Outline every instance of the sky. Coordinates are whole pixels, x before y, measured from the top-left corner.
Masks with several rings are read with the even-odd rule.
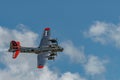
[[[20,1],[14,0],[0,0],[0,80],[28,80],[26,79],[33,80],[70,80],[120,80],[120,58],[119,60],[120,52],[120,9],[119,11],[120,5],[120,0],[89,0],[91,1],[83,0],[18,0]],[[30,46],[37,47],[40,42],[41,36],[45,27],[51,27],[51,36],[58,39],[60,45],[64,48],[64,52],[58,54],[55,61],[47,61],[45,68],[41,70],[36,68],[37,64],[37,54],[20,54],[16,60],[12,60],[12,53],[8,53],[7,50],[9,48],[9,44],[11,40],[16,40],[20,41],[22,46]]]

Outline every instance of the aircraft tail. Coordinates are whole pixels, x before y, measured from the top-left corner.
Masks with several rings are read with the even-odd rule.
[[[11,41],[10,43],[10,47],[9,51],[12,52],[13,52],[13,59],[16,59],[20,52],[20,46],[21,48],[20,43],[19,41]]]

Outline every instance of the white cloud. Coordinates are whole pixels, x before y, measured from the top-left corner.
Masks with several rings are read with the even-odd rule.
[[[44,69],[41,70],[36,68],[36,62],[37,64],[36,56],[38,55],[34,54],[20,54],[16,60],[12,59],[12,53],[5,52],[1,50],[0,55],[1,55],[0,57],[0,61],[3,65],[4,63],[4,69],[0,68],[0,80],[49,80],[47,79],[52,80],[69,80],[67,79],[72,80],[85,80],[85,78],[83,78],[77,73],[66,72],[62,74],[55,71],[51,70],[47,67],[47,64]],[[1,49],[5,49],[8,48],[9,44],[11,40],[19,40],[23,46],[36,46],[35,43],[36,45],[36,41],[38,38],[38,34],[35,33],[29,30],[27,30],[23,28],[19,30],[13,29],[15,30],[11,30],[1,26],[0,29],[0,40],[1,38],[0,45],[1,43],[0,47]],[[23,26],[22,24],[21,26]]]
[[[76,62],[81,64],[85,70],[86,74],[89,75],[93,76],[96,75],[100,75],[104,73],[106,69],[105,66],[106,66],[105,62],[106,64],[106,60],[104,59],[100,59],[96,56],[92,55],[85,55],[84,50],[85,49],[80,48],[80,49],[74,46],[75,45],[71,42],[73,41],[65,41],[67,42],[63,42],[62,45],[64,48],[64,53],[68,56],[69,56],[72,61]],[[88,56],[90,57],[87,57]]]
[[[64,73],[61,78],[60,80],[86,80],[86,79],[79,76],[79,74],[75,73],[76,74],[72,74],[69,72],[65,73]]]
[[[99,35],[105,34],[107,27],[108,26],[104,23],[96,22],[96,24],[92,25],[89,31],[90,31],[90,35],[97,36],[101,36]],[[96,26],[97,26],[97,27],[96,28]]]
[[[84,53],[84,49],[82,47],[78,49],[79,48],[77,48],[73,45],[72,41],[66,41],[61,44],[64,48],[64,53],[70,57],[72,61],[74,61],[80,63],[84,63],[86,60]]]
[[[15,29],[13,30],[8,29],[4,27],[1,27],[0,25],[0,40],[1,38],[0,45],[1,43],[0,47],[3,48],[7,47],[9,44],[11,40],[17,40],[21,42],[21,45],[26,46],[35,46],[35,43],[34,43],[36,40],[38,36],[39,35],[35,33],[28,30],[24,28],[16,30]]]
[[[29,80],[27,79],[32,80],[49,80],[47,79],[52,80],[86,80],[86,79],[82,77],[78,74],[76,73],[66,72],[61,75],[60,74],[56,72],[51,70],[46,66],[44,69],[40,70],[36,69],[37,70],[33,69],[30,69],[25,72],[23,71],[18,72],[14,72],[10,69],[0,70],[0,80]]]
[[[106,60],[101,60],[96,56],[89,56],[88,61],[85,65],[85,69],[86,73],[92,75],[92,76],[98,74],[104,73],[106,69],[105,70],[105,66]]]
[[[118,23],[117,25],[110,23],[101,22],[97,21],[96,23],[91,26],[89,30],[85,32],[85,35],[88,37],[93,38],[91,39],[97,42],[99,42],[103,44],[111,43],[115,44],[115,45],[120,47],[120,35],[119,37],[120,33],[120,26]]]

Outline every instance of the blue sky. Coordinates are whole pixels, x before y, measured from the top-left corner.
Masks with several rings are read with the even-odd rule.
[[[102,1],[93,0],[89,1],[83,0],[43,0],[22,0],[18,1],[14,0],[10,1],[2,0],[0,2],[0,25],[2,28],[6,28],[12,30],[17,30],[18,32],[18,27],[21,23],[22,24],[26,27],[25,28],[39,35],[39,39],[44,28],[49,26],[52,30],[52,36],[59,39],[59,41],[62,45],[64,43],[63,47],[64,46],[68,46],[67,42],[68,43],[72,45],[68,45],[70,46],[74,49],[75,48],[78,53],[83,53],[86,59],[89,63],[89,56],[93,55],[98,57],[96,58],[102,61],[104,66],[105,70],[99,74],[94,74],[98,76],[99,77],[96,77],[88,73],[84,70],[84,66],[87,65],[87,62],[83,63],[74,60],[75,57],[69,58],[74,55],[74,51],[73,49],[73,54],[66,54],[70,51],[69,50],[65,50],[65,52],[61,53],[58,58],[55,62],[48,62],[48,66],[50,70],[58,69],[57,70],[62,73],[61,74],[65,72],[77,73],[81,76],[85,78],[87,80],[93,80],[97,78],[102,76],[104,80],[119,80],[120,68],[119,70],[120,64],[119,60],[120,53],[119,55],[120,49],[120,44],[119,40],[120,40],[119,34],[120,34],[119,28],[120,20],[120,9],[119,11],[120,5],[120,1],[116,0],[100,0]],[[1,64],[0,68],[2,69],[4,63],[2,61]],[[39,42],[39,40],[36,41]]]

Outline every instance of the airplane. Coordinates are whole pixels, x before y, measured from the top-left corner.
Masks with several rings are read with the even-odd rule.
[[[44,29],[43,35],[40,43],[38,47],[34,48],[35,47],[25,47],[21,46],[19,41],[12,40],[10,43],[10,49],[9,47],[8,52],[13,52],[13,57],[12,55],[13,59],[16,59],[20,52],[21,53],[33,53],[37,54],[37,68],[41,68],[39,69],[43,68],[46,62],[46,58],[48,60],[54,60],[55,58],[56,55],[57,57],[57,52],[62,52],[63,50],[63,48],[62,47],[58,45],[58,43],[57,39],[52,39],[50,36],[50,28],[48,27]]]

